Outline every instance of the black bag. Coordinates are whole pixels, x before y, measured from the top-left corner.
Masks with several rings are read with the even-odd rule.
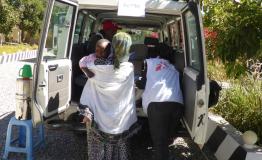
[[[208,106],[209,108],[214,105],[217,104],[219,97],[219,93],[222,89],[221,87],[216,81],[212,80],[210,82],[210,88],[209,101]]]

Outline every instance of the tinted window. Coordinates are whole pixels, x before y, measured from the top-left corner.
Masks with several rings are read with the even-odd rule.
[[[83,36],[82,43],[86,43],[84,42],[87,41],[89,39],[92,29],[93,24],[95,20],[93,19],[89,16],[86,20],[84,28]]]
[[[121,31],[123,31],[127,33],[131,36],[132,40],[132,44],[144,44],[145,37],[150,37],[159,38],[159,33],[157,31],[149,30],[134,29],[124,28],[126,29],[121,29]]]
[[[199,49],[199,40],[197,34],[196,22],[195,18],[191,12],[187,12],[185,16],[186,20],[187,38],[188,43],[189,59],[189,65],[195,69],[199,71],[200,69],[200,53],[201,53]]]
[[[75,30],[73,43],[76,44],[79,42],[80,35],[81,31],[81,29],[83,22],[84,17],[83,13],[79,13],[78,18],[76,24]]]
[[[66,4],[58,2],[55,2],[54,5],[49,26],[44,55],[43,54],[44,58],[53,59],[59,59],[64,58],[66,57],[66,53],[68,46],[68,39],[72,22],[72,18],[74,9],[73,6]]]

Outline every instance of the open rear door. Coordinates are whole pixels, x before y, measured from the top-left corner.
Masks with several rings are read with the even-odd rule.
[[[185,46],[186,66],[184,70],[183,81],[184,102],[185,106],[184,121],[189,132],[194,141],[198,144],[204,144],[207,127],[208,117],[208,107],[209,83],[207,77],[205,53],[203,30],[202,21],[198,4],[193,1],[189,1],[187,6],[184,10],[182,14],[182,19],[184,28],[185,36]]]
[[[45,15],[41,38],[38,52],[36,65],[34,71],[34,75],[32,111],[32,118],[35,124],[41,122],[45,119],[62,112],[69,106],[71,95],[71,82],[72,66],[70,58],[72,42],[72,33],[74,33],[74,29],[78,6],[76,2],[69,0],[48,0],[47,3],[47,7]]]

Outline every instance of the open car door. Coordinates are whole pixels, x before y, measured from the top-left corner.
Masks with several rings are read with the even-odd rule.
[[[184,70],[183,81],[183,89],[185,110],[183,119],[190,134],[194,141],[198,144],[204,144],[206,134],[208,118],[208,106],[209,84],[207,76],[204,41],[202,21],[199,6],[195,1],[189,1],[187,7],[183,10],[182,17],[185,38],[185,47],[186,65]]]
[[[42,32],[38,51],[37,60],[36,64],[34,68],[33,83],[33,91],[32,114],[32,118],[35,125],[52,116],[60,113],[65,111],[69,104],[71,96],[71,82],[72,66],[70,58],[72,42],[73,36],[76,17],[77,16],[78,4],[71,0],[49,0],[46,5],[47,9],[46,10]]]

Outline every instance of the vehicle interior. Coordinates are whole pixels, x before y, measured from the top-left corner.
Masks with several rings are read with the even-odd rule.
[[[73,73],[72,74],[72,101],[78,102],[80,98],[83,87],[85,83],[83,83],[87,80],[83,78],[83,74],[79,67],[79,60],[83,57],[89,54],[88,51],[88,41],[91,33],[98,32],[101,28],[101,23],[106,20],[110,20],[116,23],[120,28],[118,31],[122,31],[126,32],[130,34],[132,38],[132,45],[130,49],[130,53],[135,53],[134,57],[132,60],[134,67],[135,77],[140,77],[142,71],[143,63],[147,56],[148,50],[148,45],[153,45],[157,43],[165,43],[172,47],[173,49],[175,63],[174,64],[178,70],[182,73],[184,66],[183,45],[181,31],[181,17],[173,15],[146,14],[146,16],[142,18],[140,17],[125,17],[117,16],[117,11],[91,10],[86,10],[84,9],[79,11],[74,36],[74,40],[72,52],[71,56]]]

